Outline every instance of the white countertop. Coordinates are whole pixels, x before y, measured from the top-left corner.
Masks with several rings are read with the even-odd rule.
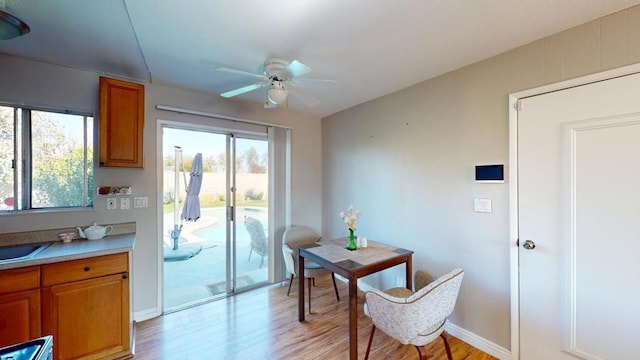
[[[0,270],[24,267],[51,263],[113,254],[131,251],[133,248],[135,240],[135,234],[125,234],[123,235],[108,236],[99,240],[76,239],[68,243],[57,241],[31,258],[7,262],[0,262]]]

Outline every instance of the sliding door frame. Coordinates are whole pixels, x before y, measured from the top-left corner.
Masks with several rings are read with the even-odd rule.
[[[226,119],[222,117],[211,116],[206,113],[190,115],[198,115],[204,118],[213,118],[220,120],[220,124],[204,124],[193,121],[180,121],[158,120],[156,130],[157,148],[161,149],[163,145],[163,129],[168,128],[208,132],[229,136],[236,136],[250,138],[264,138],[268,140],[269,154],[269,206],[268,246],[269,250],[268,263],[268,282],[273,283],[282,281],[284,277],[284,268],[281,254],[282,250],[281,234],[290,224],[291,192],[290,188],[291,180],[291,156],[290,152],[291,128],[281,126],[273,126],[264,123],[234,119]],[[274,143],[274,127],[285,132],[284,145],[285,156],[281,159],[286,163],[279,165],[283,167],[282,182],[278,196],[282,197],[280,201],[285,210],[280,219],[284,216],[284,225],[277,230],[274,226],[270,226],[274,218],[272,207],[274,188],[274,182],[273,167],[275,158],[272,152],[275,148]],[[162,151],[157,151],[157,168],[160,173],[157,177],[157,230],[158,238],[162,239],[163,225],[161,220],[162,214],[162,182],[163,156]],[[164,273],[162,244],[159,240],[157,253],[158,267],[159,311],[164,312]],[[258,129],[262,128],[265,132],[238,129],[232,125],[238,122],[245,123]],[[233,215],[235,221],[235,196],[233,196]],[[227,287],[229,287],[229,279],[232,274],[227,270]],[[235,231],[233,231],[233,242],[235,250]],[[231,165],[235,172],[235,161]],[[236,289],[236,283],[231,286]]]

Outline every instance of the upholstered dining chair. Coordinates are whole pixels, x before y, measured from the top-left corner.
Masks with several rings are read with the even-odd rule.
[[[398,288],[391,289],[387,292],[376,289],[371,289],[365,293],[366,304],[365,313],[371,317],[373,324],[367,349],[365,359],[368,359],[373,338],[376,328],[378,328],[391,337],[406,345],[415,345],[421,359],[426,360],[427,356],[424,346],[432,342],[439,337],[443,339],[448,359],[452,360],[451,351],[444,330],[447,317],[453,312],[464,274],[463,269],[456,269],[438,278],[414,293],[407,289],[402,290]]]
[[[298,276],[297,272],[298,268],[298,253],[297,248],[301,245],[313,244],[322,238],[316,231],[309,227],[305,226],[295,226],[289,228],[284,232],[282,249],[287,273],[291,274],[287,295],[289,296],[294,277]],[[311,312],[311,295],[312,281],[315,286],[315,278],[325,274],[330,273],[332,278],[334,290],[338,301],[340,300],[338,292],[334,273],[311,261],[305,259],[304,266],[304,272],[303,276],[308,280],[308,292],[309,296],[308,301],[309,312]]]
[[[251,239],[249,256],[247,261],[250,261],[252,253],[254,251],[261,256],[261,261],[259,267],[261,268],[264,262],[264,258],[268,253],[267,237],[266,236],[263,224],[257,219],[253,217],[249,216],[245,216],[244,223],[245,228],[249,234]]]

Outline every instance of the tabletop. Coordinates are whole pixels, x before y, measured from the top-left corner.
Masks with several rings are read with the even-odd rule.
[[[322,240],[314,244],[298,247],[305,257],[313,261],[321,262],[323,266],[342,276],[349,277],[353,275],[357,278],[376,272],[394,265],[406,262],[406,257],[412,255],[413,251],[408,250],[375,241],[369,239],[367,248],[359,248],[356,250],[350,250],[346,249],[346,244],[349,238],[341,238],[330,240]]]

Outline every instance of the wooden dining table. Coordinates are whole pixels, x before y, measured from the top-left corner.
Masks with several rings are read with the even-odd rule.
[[[304,274],[304,262],[306,258],[347,279],[349,288],[349,328],[350,360],[358,359],[357,336],[357,279],[380,271],[404,263],[406,273],[405,284],[408,289],[412,289],[412,251],[396,247],[375,241],[369,240],[367,247],[351,251],[346,249],[348,238],[322,240],[316,243],[308,245],[302,245],[298,247],[298,274]],[[298,298],[298,318],[300,322],[305,321],[305,305],[304,276],[298,276],[299,285]]]

